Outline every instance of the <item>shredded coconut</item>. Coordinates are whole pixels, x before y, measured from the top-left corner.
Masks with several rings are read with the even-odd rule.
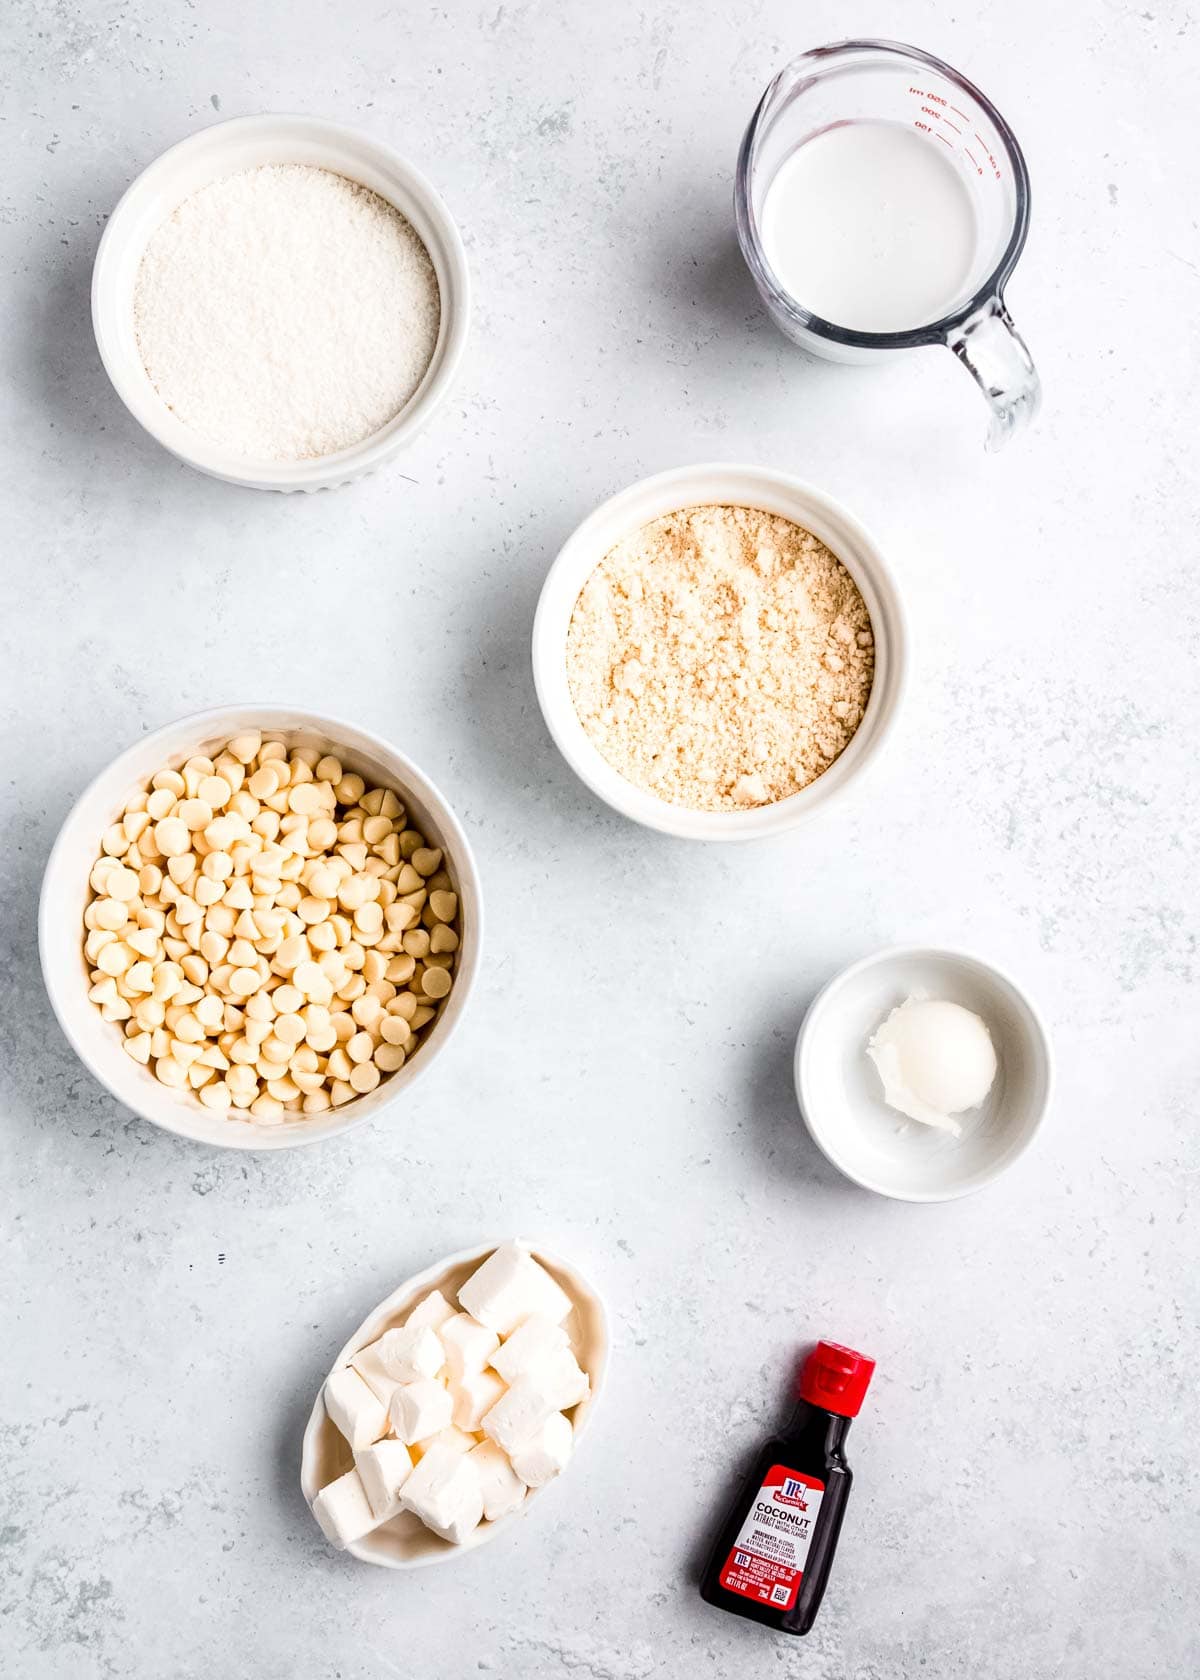
[[[151,236],[141,262],[133,300],[138,347],[152,384],[181,421],[210,440],[250,457],[291,460],[324,456],[360,442],[390,421],[413,396],[431,361],[439,329],[440,301],[437,280],[427,250],[407,220],[379,195],[334,172],[307,165],[261,166],[219,179],[188,197]]]
[[[778,802],[806,786],[830,766],[849,743],[863,717],[873,680],[874,652],[870,618],[860,592],[844,566],[813,534],[785,518],[741,506],[713,505],[684,508],[652,522],[614,545],[586,581],[574,609],[567,640],[567,670],[572,702],[597,750],[627,779],[672,804],[707,810],[741,809]]]

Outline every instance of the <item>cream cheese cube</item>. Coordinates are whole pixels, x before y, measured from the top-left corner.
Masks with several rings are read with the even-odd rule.
[[[427,1325],[407,1326],[387,1331],[376,1345],[379,1359],[385,1372],[398,1382],[407,1383],[437,1376],[445,1363],[446,1356],[437,1332]]]
[[[319,1491],[312,1502],[312,1511],[326,1538],[341,1550],[378,1526],[379,1519],[374,1514],[357,1469],[352,1469]]]
[[[552,1392],[543,1385],[538,1371],[519,1378],[484,1416],[481,1424],[482,1432],[511,1456],[513,1449],[533,1436],[559,1407]]]
[[[495,1373],[489,1370],[466,1374],[460,1384],[452,1386],[450,1390],[453,1402],[453,1421],[462,1430],[472,1432],[478,1430],[483,1416],[499,1400],[506,1386]]]
[[[453,1406],[449,1391],[435,1379],[423,1379],[416,1382],[399,1385],[393,1394],[389,1410],[391,1425],[398,1439],[407,1445],[426,1440],[451,1423]]]
[[[589,1376],[582,1370],[571,1351],[562,1350],[533,1367],[531,1373],[551,1397],[556,1410],[567,1409],[587,1398],[590,1392]]]
[[[459,1305],[468,1313],[501,1336],[507,1336],[524,1320],[536,1314],[560,1324],[572,1310],[571,1300],[522,1244],[511,1242],[501,1246],[471,1275],[458,1292]]]
[[[437,1331],[455,1314],[456,1309],[445,1297],[440,1290],[434,1290],[422,1299],[405,1320],[405,1328],[411,1329],[425,1326]]]
[[[386,1408],[390,1405],[391,1397],[399,1381],[385,1369],[381,1356],[381,1341],[376,1341],[356,1353],[351,1360],[351,1366],[363,1379]]]
[[[462,1312],[445,1322],[440,1332],[440,1340],[444,1349],[446,1374],[451,1386],[460,1386],[466,1376],[485,1370],[498,1346],[498,1334],[478,1323],[469,1313]]]
[[[537,1432],[514,1449],[511,1455],[512,1468],[518,1477],[530,1488],[540,1488],[560,1473],[569,1461],[573,1446],[573,1431],[570,1421],[560,1412],[554,1412]]]
[[[569,1338],[564,1328],[543,1315],[535,1314],[527,1319],[504,1341],[492,1358],[492,1368],[497,1371],[505,1383],[510,1384],[537,1364],[555,1354],[569,1349]]]
[[[460,1490],[451,1516],[448,1521],[438,1524],[427,1523],[440,1538],[456,1545],[462,1545],[482,1520],[482,1496],[479,1486],[477,1473],[473,1480]],[[465,1465],[469,1462],[464,1458],[460,1461]]]
[[[478,1468],[485,1517],[492,1522],[517,1509],[526,1497],[527,1487],[513,1469],[508,1457],[493,1441],[486,1440],[474,1446],[469,1456]]]
[[[388,1413],[382,1402],[357,1371],[348,1366],[332,1373],[326,1381],[323,1392],[325,1408],[330,1419],[356,1451],[371,1444],[386,1433],[388,1425]]]
[[[452,1543],[461,1544],[483,1517],[483,1500],[478,1469],[469,1455],[458,1452],[453,1446],[439,1443],[426,1452],[401,1490],[401,1507],[412,1512],[430,1529]]]
[[[407,1446],[395,1439],[384,1439],[355,1454],[355,1466],[377,1523],[389,1520],[400,1512],[399,1492],[414,1467]]]
[[[413,1449],[415,1462],[435,1446],[444,1446],[465,1455],[471,1451],[477,1443],[475,1436],[464,1431],[452,1423],[439,1431],[434,1436],[415,1445]]]
[[[469,1536],[478,1526],[482,1518],[482,1498],[476,1481],[473,1493],[466,1498],[447,1525],[434,1527],[434,1531],[444,1540],[456,1545],[462,1545]]]

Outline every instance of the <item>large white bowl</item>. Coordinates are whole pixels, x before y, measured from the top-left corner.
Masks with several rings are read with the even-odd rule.
[[[798,1035],[794,1066],[797,1097],[809,1132],[826,1157],[855,1183],[884,1196],[915,1202],[945,1201],[980,1189],[1006,1170],[1029,1148],[1047,1112],[1053,1084],[1052,1056],[1046,1030],[1031,1000],[1011,977],[979,958],[962,952],[914,946],[885,950],[861,960],[832,979],[811,1004]],[[878,1072],[867,1056],[867,1043],[884,1018],[911,993],[956,1002],[980,1015],[988,1025],[998,1057],[998,1072],[985,1104],[961,1117],[961,1137],[911,1121],[884,1104]]]
[[[470,313],[470,280],[461,237],[441,197],[417,169],[387,145],[352,128],[306,116],[260,115],[213,124],[175,145],[149,165],[128,188],[110,218],[97,251],[92,282],[93,327],[101,358],[118,395],[142,426],[175,456],[206,474],[246,487],[291,492],[338,487],[374,470],[406,446],[447,398],[467,341]],[[184,199],[220,177],[264,165],[287,163],[323,168],[345,176],[375,191],[407,217],[429,252],[440,290],[441,320],[433,356],[421,384],[404,408],[383,429],[348,449],[316,459],[292,462],[250,458],[209,441],[177,418],[152,385],[137,347],[133,309],[134,288],[143,253],[152,234]]]
[[[530,1492],[518,1510],[493,1522],[482,1522],[461,1546],[442,1540],[410,1513],[403,1513],[345,1549],[361,1560],[396,1570],[452,1561],[490,1540],[535,1506],[539,1509],[551,1485]],[[528,1244],[533,1254],[572,1299],[574,1309],[565,1322],[575,1356],[591,1380],[590,1396],[570,1411],[577,1442],[593,1412],[606,1375],[609,1347],[607,1316],[601,1297],[572,1267],[537,1246]],[[346,1342],[332,1368],[340,1369],[362,1348],[377,1340],[388,1329],[398,1327],[424,1295],[438,1288],[452,1301],[469,1275],[496,1250],[496,1242],[454,1255],[407,1281],[380,1304]],[[353,1451],[326,1414],[322,1391],[316,1397],[304,1435],[301,1466],[301,1488],[310,1505],[320,1489],[353,1467]],[[571,1477],[574,1458],[562,1475]]]
[[[351,724],[321,714],[280,706],[241,704],[182,718],[143,738],[100,773],[80,797],[63,824],[45,869],[39,909],[39,948],[45,984],[60,1025],[81,1060],[121,1103],[157,1126],[197,1141],[228,1148],[281,1149],[320,1141],[364,1123],[399,1101],[445,1048],[458,1026],[479,969],[482,934],[481,885],[467,838],[446,800],[425,774],[391,744]],[[155,770],[180,766],[190,757],[220,747],[238,733],[255,728],[282,738],[291,746],[310,746],[336,755],[348,769],[397,790],[414,823],[442,851],[460,900],[462,935],[452,994],[412,1058],[371,1092],[331,1111],[275,1125],[227,1118],[202,1106],[192,1094],[167,1088],[123,1050],[120,1026],[106,1021],[87,995],[90,983],[83,951],[83,915],[90,896],[89,879],[106,828],[119,818],[130,795],[145,788]]]
[[[548,728],[568,764],[589,788],[618,812],[653,829],[682,838],[706,840],[745,840],[777,834],[807,820],[850,784],[876,759],[893,725],[902,694],[906,662],[906,626],[899,596],[880,548],[860,523],[834,499],[798,479],[763,467],[717,463],[680,467],[636,483],[601,505],[576,529],[556,558],[544,583],[535,617],[532,652],[536,691]],[[627,780],[605,759],[588,736],[576,712],[569,689],[566,661],[567,636],[576,601],[587,578],[615,543],[647,523],[683,507],[701,504],[739,504],[782,516],[810,530],[836,555],[856,582],[870,614],[875,642],[875,674],[865,715],[849,745],[827,771],[788,799],[746,811],[699,811],[671,804]]]

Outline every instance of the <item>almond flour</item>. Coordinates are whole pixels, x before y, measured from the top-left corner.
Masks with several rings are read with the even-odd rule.
[[[735,810],[775,803],[801,790],[827,769],[847,746],[863,717],[873,680],[874,650],[870,618],[862,596],[846,569],[816,536],[783,517],[739,505],[689,506],[653,521],[614,545],[587,580],[575,605],[567,639],[567,675],[576,712],[596,748],[625,778],[671,804],[702,810]]]

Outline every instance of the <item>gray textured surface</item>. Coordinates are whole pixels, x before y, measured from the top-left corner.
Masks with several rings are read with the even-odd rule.
[[[18,2],[2,24],[3,536],[9,580],[3,624],[5,1282],[0,1667],[15,1677],[586,1676],[607,1680],[792,1673],[809,1677],[1181,1675],[1200,1664],[1197,1598],[1196,873],[1197,577],[1195,23],[1185,6],[1001,7],[786,5],[342,7]],[[252,1159],[199,1152],[128,1118],[80,1069],[48,1015],[34,954],[35,890],[55,828],[88,776],[142,730],[193,707],[280,696],[350,714],[398,740],[445,785],[475,837],[491,909],[488,970],[459,1044],[395,1123],[307,1153]],[[863,794],[803,834],[753,849],[709,851],[653,838],[616,819],[578,788],[548,744],[525,655],[536,590],[559,541],[599,498],[650,470],[712,456],[791,467],[847,499],[894,554],[918,645],[911,699],[891,758]],[[399,469],[337,494],[287,500],[233,491],[176,466],[125,417],[97,365],[87,315],[88,272],[102,220],[131,176],[168,144],[216,117],[276,108],[341,117],[390,139],[431,172],[463,225],[479,289],[475,340],[455,400]],[[947,354],[876,374],[811,365],[765,323],[730,246],[730,172],[740,130],[767,76],[794,50],[859,28],[906,36],[953,60],[995,97],[1025,142],[1035,182],[1034,232],[1010,296],[1049,393],[1036,434],[1004,458],[982,456],[983,405]],[[402,1277],[456,1247],[515,1229],[538,1235],[589,1268],[610,1299],[619,1335],[612,1384],[592,1439],[547,1512],[460,1565],[406,1578],[369,1571],[325,1549],[295,1486],[301,1424],[327,1360],[366,1310]],[[902,938],[964,943],[1014,968],[1048,1010],[1060,1062],[1058,1105],[1039,1150],[990,1192],[940,1210],[891,1205],[850,1189],[807,1146],[789,1091],[789,1048],[806,999],[846,959]],[[700,1605],[692,1581],[699,1547],[740,1459],[774,1418],[794,1345],[823,1331],[875,1351],[880,1375],[852,1441],[859,1483],[827,1606],[812,1638],[794,1647]]]

